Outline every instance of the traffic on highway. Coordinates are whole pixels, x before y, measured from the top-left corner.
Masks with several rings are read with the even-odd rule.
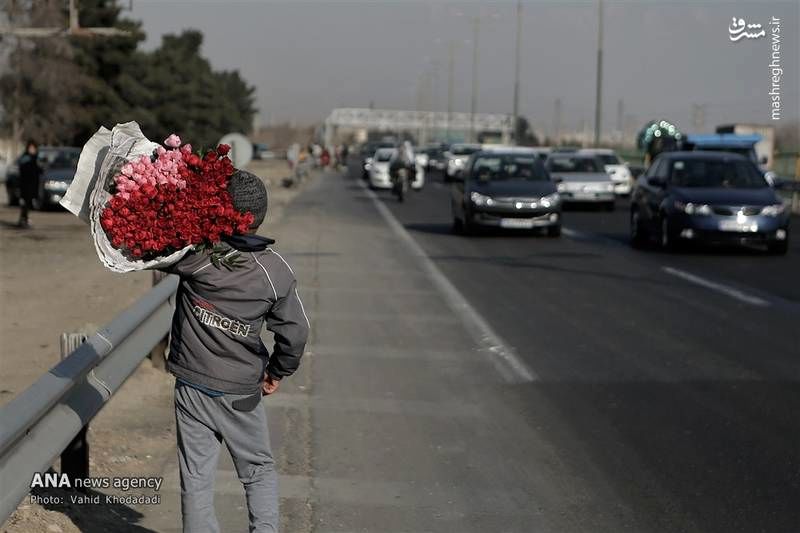
[[[800,3],[775,0],[700,2],[577,0],[436,1],[389,0],[225,2],[213,0],[6,2],[0,8],[0,527],[1,533],[223,533],[800,533],[800,78]]]

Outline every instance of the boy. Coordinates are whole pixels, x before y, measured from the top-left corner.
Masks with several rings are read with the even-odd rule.
[[[239,478],[245,488],[251,533],[274,532],[278,531],[278,498],[277,475],[270,449],[266,415],[261,403],[262,394],[269,395],[277,390],[281,379],[294,373],[298,366],[308,337],[309,323],[298,295],[293,271],[278,253],[268,247],[275,241],[253,234],[264,219],[267,209],[267,189],[258,177],[245,171],[237,170],[230,179],[228,189],[237,211],[254,213],[255,220],[248,233],[224,239],[224,260],[237,260],[239,264],[230,268],[215,265],[208,253],[191,253],[165,271],[180,275],[167,368],[176,377],[175,406],[180,473],[183,526],[184,533],[220,532],[213,508],[214,479],[220,447],[223,440],[230,452]],[[274,334],[275,343],[271,356],[260,338],[262,323]]]

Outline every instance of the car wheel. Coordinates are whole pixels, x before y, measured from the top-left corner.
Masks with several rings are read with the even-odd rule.
[[[474,235],[476,232],[476,228],[475,224],[470,221],[469,216],[465,214],[465,218],[462,222],[462,229],[461,233],[466,236]]]
[[[677,247],[677,240],[670,227],[669,220],[666,215],[662,215],[661,220],[660,242],[662,250],[669,251],[675,251]]]
[[[638,209],[632,209],[630,217],[630,243],[633,248],[643,248],[647,240],[647,236],[642,227],[641,216]]]
[[[553,238],[560,237],[561,233],[561,229],[562,229],[560,224],[553,226],[549,226],[547,229],[547,236],[551,238]]]
[[[8,196],[8,205],[11,206],[18,206],[20,202],[20,198],[12,193],[9,192],[7,196]]]
[[[44,193],[40,192],[37,196],[33,198],[31,207],[35,210],[41,211],[45,211],[47,207],[47,202]]]
[[[787,234],[786,239],[768,244],[768,253],[775,255],[786,255],[788,252],[789,244],[788,231]]]
[[[455,234],[462,234],[464,227],[463,222],[460,218],[453,217],[452,224],[452,232]]]

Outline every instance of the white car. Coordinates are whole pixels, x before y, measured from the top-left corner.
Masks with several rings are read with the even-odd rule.
[[[446,165],[444,169],[444,177],[445,181],[449,181],[455,178],[456,174],[463,169],[467,161],[472,154],[482,149],[482,145],[478,144],[470,144],[463,143],[459,144],[453,144],[444,154],[446,161]]]
[[[411,184],[412,189],[416,190],[420,190],[423,188],[425,180],[425,170],[427,163],[422,165],[419,158],[416,158],[415,167],[415,176],[413,181]]]
[[[379,148],[374,154],[366,163],[366,169],[368,173],[368,180],[371,188],[380,189],[390,189],[392,186],[390,174],[389,170],[390,162],[396,152],[395,148]]]
[[[609,175],[614,183],[614,190],[615,194],[625,196],[629,195],[632,191],[633,177],[627,165],[621,161],[614,151],[610,149],[598,149],[582,149],[578,152],[594,155],[603,163],[605,170]]]
[[[566,203],[584,203],[601,204],[608,210],[615,210],[615,186],[610,177],[603,169],[602,162],[594,155],[586,153],[568,152],[554,152],[547,160],[545,165],[552,178],[558,182],[557,189],[562,200]]]

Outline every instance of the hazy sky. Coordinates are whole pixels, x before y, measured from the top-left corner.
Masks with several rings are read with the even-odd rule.
[[[238,69],[256,87],[261,123],[292,120],[304,123],[320,121],[335,107],[378,107],[408,109],[434,106],[443,111],[447,108],[447,70],[449,41],[455,41],[455,111],[469,111],[471,94],[473,17],[479,16],[478,111],[511,113],[512,107],[516,4],[514,0],[489,2],[397,1],[157,1],[133,0],[133,10],[125,15],[144,21],[148,49],[158,45],[162,34],[195,27],[205,33],[204,53],[216,68]],[[797,119],[800,100],[800,5],[799,1],[604,1],[604,48],[603,131],[617,129],[619,99],[628,120],[638,126],[653,117],[673,119],[683,130],[692,130],[692,104],[705,105],[705,131],[718,124],[741,121],[778,124]],[[597,34],[597,2],[523,1],[520,109],[540,132],[553,129],[555,100],[560,97],[562,130],[593,125]],[[771,37],[768,22],[772,16],[781,18],[781,45],[783,121],[770,121]],[[728,29],[733,16],[764,25],[767,37],[730,42]]]

